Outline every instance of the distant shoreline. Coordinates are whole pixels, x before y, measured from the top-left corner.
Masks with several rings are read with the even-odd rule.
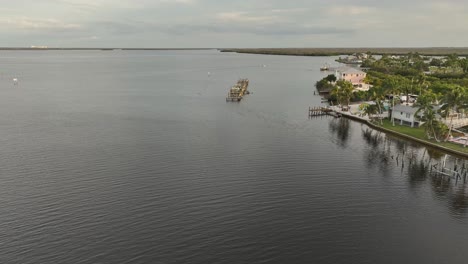
[[[71,51],[75,50],[90,51],[111,51],[115,50],[138,51],[168,51],[172,50],[177,51],[204,50],[217,50],[221,52],[230,52],[250,54],[271,55],[302,56],[331,56],[350,55],[356,53],[365,53],[369,52],[375,55],[382,55],[386,54],[393,55],[404,55],[417,52],[421,55],[428,56],[445,56],[451,54],[456,54],[460,56],[468,56],[468,47],[447,47],[395,48],[368,48],[364,47],[360,48],[103,48],[95,47],[91,48],[73,47],[68,48],[46,47],[0,47],[0,51],[14,51],[18,50],[31,51]]]
[[[350,55],[356,53],[365,53],[370,52],[375,55],[382,55],[386,54],[393,55],[403,55],[416,52],[421,55],[430,56],[445,56],[451,54],[456,54],[462,56],[468,56],[468,47],[437,47],[415,48],[368,48],[362,47],[364,48],[277,48],[237,49],[218,49],[222,52],[231,52],[252,54],[275,55],[302,56],[329,56]]]

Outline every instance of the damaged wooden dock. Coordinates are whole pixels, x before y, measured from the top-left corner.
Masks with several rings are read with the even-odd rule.
[[[341,114],[336,112],[329,108],[323,107],[309,107],[309,109],[308,113],[309,117],[314,117],[319,116],[328,115],[336,117],[341,117]]]
[[[250,94],[250,92],[246,89],[248,89],[249,81],[248,79],[239,79],[236,85],[232,86],[230,89],[226,98],[226,101],[241,101],[244,95],[246,94]]]

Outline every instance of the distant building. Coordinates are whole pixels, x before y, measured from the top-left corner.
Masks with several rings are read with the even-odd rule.
[[[337,60],[338,62],[346,64],[356,64],[356,65],[364,63],[363,62],[363,58],[357,55],[352,55],[344,58],[339,57]]]
[[[359,88],[367,87],[367,86],[364,82],[365,76],[366,78],[366,73],[358,69],[350,67],[343,67],[336,69],[335,75],[337,78],[337,80],[344,80],[348,81],[352,83],[354,87]]]

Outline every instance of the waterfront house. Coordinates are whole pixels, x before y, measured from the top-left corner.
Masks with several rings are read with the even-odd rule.
[[[364,82],[365,76],[366,78],[366,73],[358,69],[350,67],[341,67],[337,69],[336,70],[335,75],[337,78],[337,80],[345,80],[351,82],[355,88],[359,88],[368,87]]]
[[[413,127],[419,127],[422,123],[416,115],[418,108],[409,105],[405,105],[399,104],[401,105],[395,105],[392,110],[392,115],[395,121],[400,123],[400,125],[407,125]]]

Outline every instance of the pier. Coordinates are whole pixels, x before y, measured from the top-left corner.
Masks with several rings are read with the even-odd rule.
[[[468,118],[463,118],[455,117],[457,118],[446,119],[448,118],[442,119],[442,122],[446,124],[448,126],[452,126],[452,128],[457,129],[467,126],[468,126]]]
[[[309,107],[309,109],[308,113],[309,117],[314,117],[319,116],[328,115],[336,117],[341,117],[341,114],[336,112],[329,108],[323,107]]]
[[[242,99],[245,94],[250,94],[250,92],[248,90],[249,80],[247,79],[239,79],[236,85],[232,86],[230,89],[226,98],[226,102],[231,101],[231,102],[236,101],[238,102],[242,100]]]
[[[448,168],[446,165],[447,154],[441,163],[437,163],[433,164],[430,165],[430,170],[429,172],[434,176],[446,177],[449,180],[453,178],[458,182],[459,180],[463,180],[465,184],[468,176],[468,168],[465,161],[462,162],[464,163],[459,164],[458,165],[457,160],[452,168]]]

